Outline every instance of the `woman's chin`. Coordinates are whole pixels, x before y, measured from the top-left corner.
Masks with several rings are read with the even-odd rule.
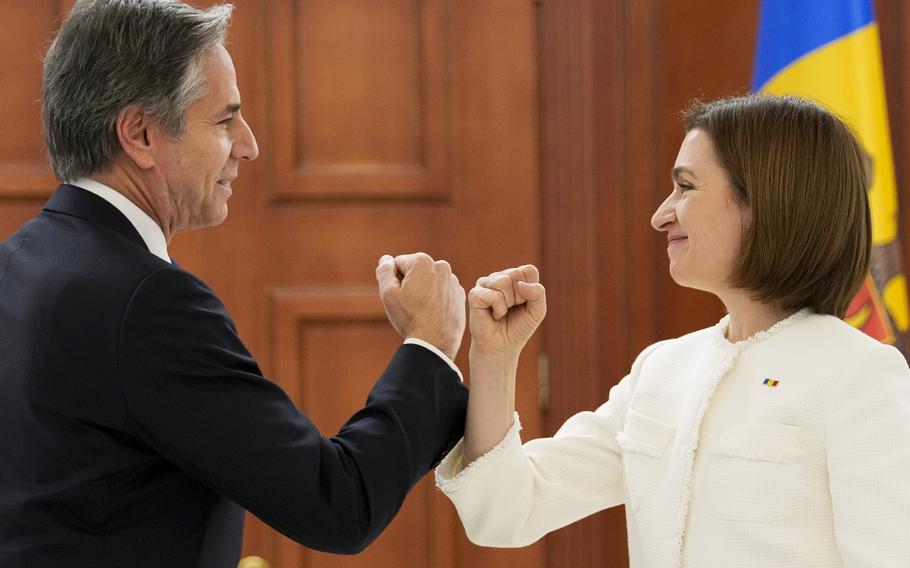
[[[685,270],[681,270],[680,267],[671,265],[669,272],[672,280],[679,286],[692,289],[705,290],[705,286],[696,279],[692,278]]]
[[[681,269],[678,262],[671,261],[669,267],[669,274],[672,280],[677,284],[681,286],[686,286],[685,271]]]

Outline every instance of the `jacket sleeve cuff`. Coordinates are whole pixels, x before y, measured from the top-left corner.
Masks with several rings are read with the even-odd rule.
[[[433,345],[423,340],[416,338],[407,338],[404,342],[404,344],[411,344],[418,345],[432,352],[438,356],[454,371],[455,371],[461,381],[464,382],[462,373],[455,363],[443,352]]]

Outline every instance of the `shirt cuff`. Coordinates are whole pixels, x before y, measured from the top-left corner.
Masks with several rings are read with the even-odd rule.
[[[438,356],[454,371],[455,371],[461,381],[464,382],[462,373],[453,361],[443,352],[431,344],[418,338],[407,338],[404,342],[404,344],[412,344],[421,346],[429,350]]]

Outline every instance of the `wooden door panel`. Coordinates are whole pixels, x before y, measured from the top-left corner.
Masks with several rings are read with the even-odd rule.
[[[239,2],[232,38],[245,112],[259,138],[262,157],[248,168],[232,202],[231,218],[218,230],[224,243],[234,242],[243,234],[257,274],[254,287],[269,309],[251,309],[254,353],[274,380],[282,385],[328,436],[363,403],[366,393],[400,341],[388,325],[376,295],[373,272],[379,256],[422,250],[450,261],[465,286],[494,269],[539,260],[536,136],[535,22],[533,5],[523,0],[499,2],[432,0],[280,0],[267,3]],[[387,531],[360,556],[340,557],[309,551],[251,522],[245,553],[261,555],[282,568],[329,566],[543,566],[543,545],[511,551],[484,549],[468,544],[451,504],[435,490],[431,475],[418,484]],[[522,362],[523,387],[517,401],[528,437],[541,434],[535,379],[538,342],[534,342]],[[466,370],[467,338],[457,362]],[[213,270],[210,279],[220,284],[226,275]],[[214,261],[200,259],[203,271]],[[231,230],[234,223],[252,232]]]
[[[443,198],[447,188],[447,127],[449,116],[447,81],[447,4],[440,0],[377,2],[370,0],[279,0],[269,4],[267,20],[271,30],[269,68],[276,87],[267,93],[272,112],[269,124],[272,147],[270,157],[276,181],[271,193],[279,199],[325,199],[358,197],[384,200],[410,197]]]
[[[364,404],[367,392],[364,385],[379,375],[401,340],[389,325],[374,289],[275,289],[271,294],[275,372],[273,377],[326,436],[338,431],[345,421]],[[416,566],[429,560],[429,526],[425,519],[432,485],[426,479],[408,497],[398,518],[370,548],[356,556],[348,557],[315,552],[299,546],[283,537],[278,537],[273,559],[279,566],[306,566],[312,568],[327,568],[341,566]]]

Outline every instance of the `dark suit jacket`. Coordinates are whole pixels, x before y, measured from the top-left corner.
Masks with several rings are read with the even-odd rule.
[[[78,188],[61,185],[40,214],[0,246],[0,568],[111,567],[234,567],[239,559],[244,508],[303,545],[330,552],[353,553],[363,549],[391,521],[409,490],[463,433],[467,394],[456,374],[438,357],[420,346],[402,345],[370,392],[366,403],[333,438],[325,439],[278,386],[263,377],[218,297],[198,278],[150,254],[130,222],[105,200]]]

